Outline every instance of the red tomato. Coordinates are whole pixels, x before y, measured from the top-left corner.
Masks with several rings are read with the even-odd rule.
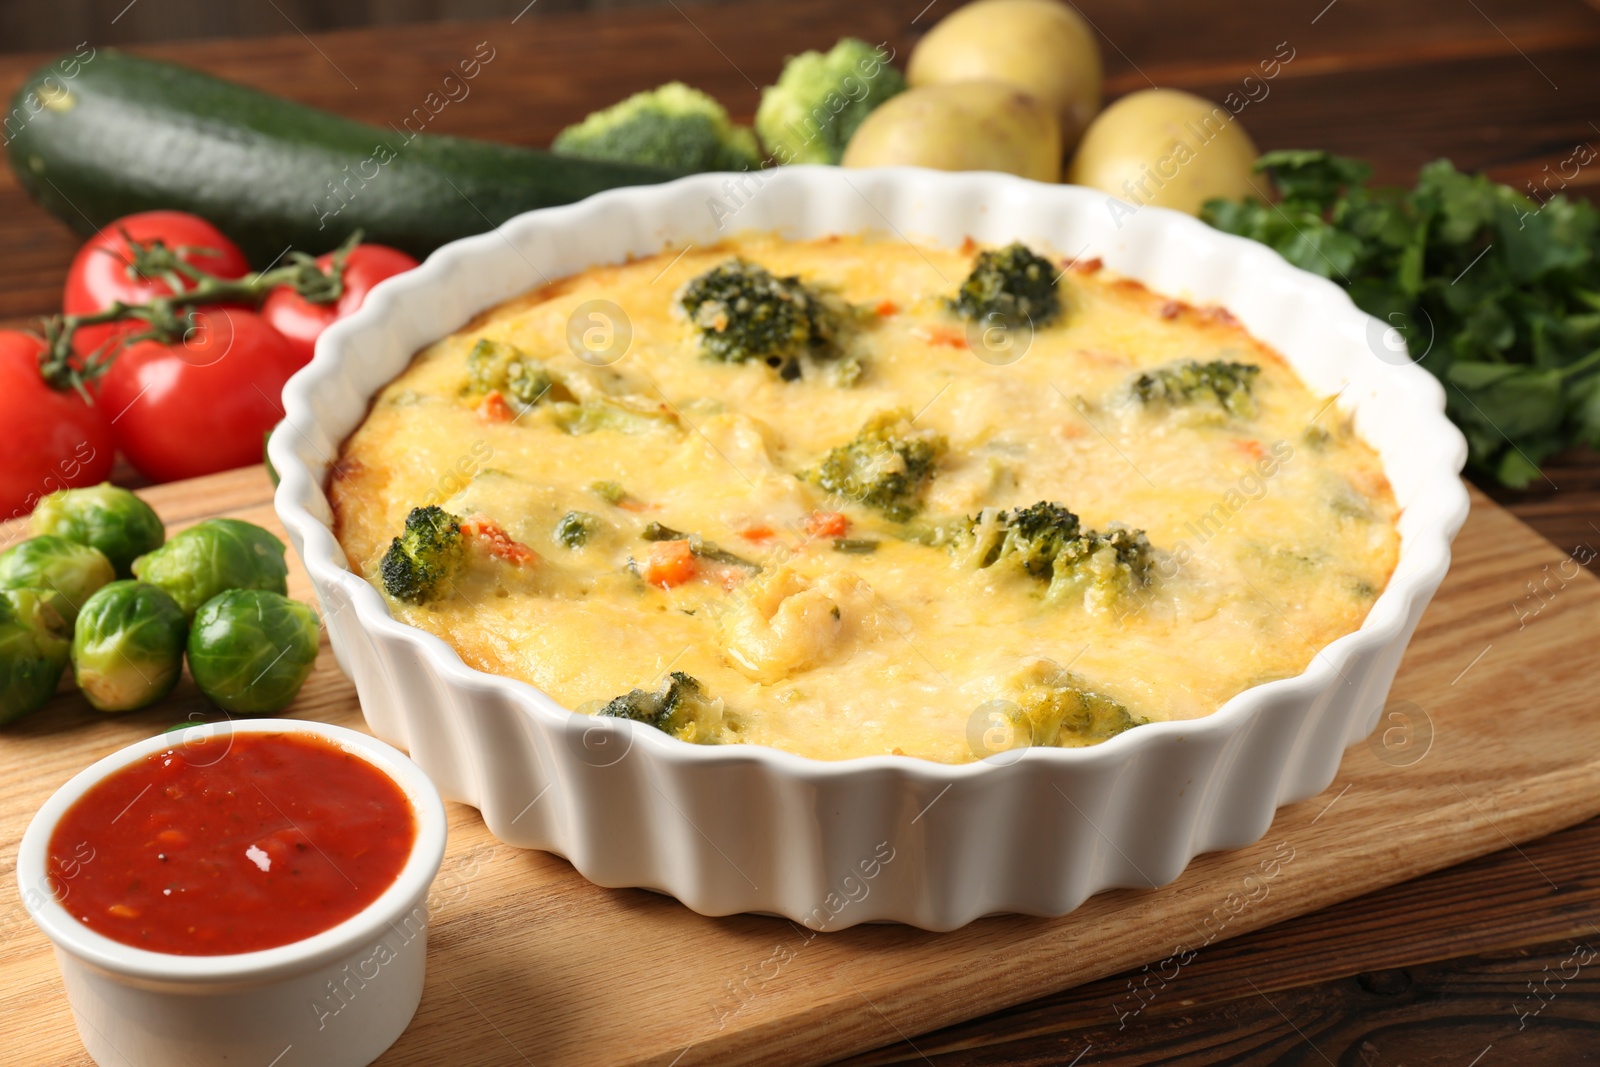
[[[224,307],[205,307],[196,310],[196,324],[184,340],[171,344],[143,340],[122,350],[98,384],[99,403],[112,423],[117,445],[140,472],[157,481],[183,479],[261,462],[264,435],[282,418],[281,391],[299,364],[289,344],[256,313]]]
[[[280,286],[271,292],[262,307],[261,315],[289,341],[304,365],[312,359],[316,339],[328,325],[351,314],[361,306],[370,290],[379,282],[417,267],[419,262],[403,252],[382,245],[363,244],[353,248],[346,261],[343,293],[335,304],[312,304],[288,287]],[[317,263],[326,269],[331,263],[332,253],[318,257]]]
[[[239,278],[250,270],[243,253],[216,228],[197,216],[178,211],[160,210],[129,215],[110,224],[80,248],[69,270],[63,298],[63,310],[68,314],[86,314],[102,310],[117,300],[136,305],[173,292],[164,280],[129,276],[131,257],[124,234],[142,244],[159,239],[169,247],[192,246],[197,250],[184,253],[182,258],[196,268],[224,278]],[[130,332],[140,324],[117,323],[82,328],[74,335],[74,350],[85,356],[114,335]],[[210,255],[198,249],[214,249]]]
[[[0,521],[29,514],[40,497],[57,489],[98,484],[106,479],[113,465],[115,446],[103,408],[91,406],[74,390],[55,391],[40,376],[38,358],[44,346],[38,339],[17,331],[0,331],[0,428]]]

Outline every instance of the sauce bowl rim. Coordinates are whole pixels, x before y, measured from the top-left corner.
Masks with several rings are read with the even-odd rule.
[[[289,977],[337,961],[374,942],[420,908],[426,921],[426,894],[441,865],[447,836],[447,818],[440,794],[426,774],[401,751],[374,737],[342,726],[310,720],[269,718],[241,720],[228,719],[160,733],[119,749],[78,772],[52,794],[30,821],[18,850],[17,877],[25,909],[57,949],[113,975],[134,979],[212,984]],[[375,900],[354,915],[310,937],[265,949],[220,955],[186,955],[142,949],[105,936],[82,923],[58,899],[50,883],[47,866],[50,839],[66,811],[102,780],[150,755],[183,744],[203,743],[236,733],[315,736],[365,760],[399,787],[409,802],[417,826],[411,850],[397,877]]]

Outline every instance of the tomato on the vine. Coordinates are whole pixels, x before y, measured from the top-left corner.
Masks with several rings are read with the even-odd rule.
[[[97,484],[108,478],[114,459],[113,435],[103,408],[88,404],[75,389],[54,390],[41,375],[39,357],[45,346],[36,337],[16,331],[0,331],[0,446],[0,520],[26,516],[43,495],[59,489]]]
[[[167,481],[213,473],[259,462],[264,436],[282,417],[281,393],[285,383],[301,364],[287,341],[255,312],[213,305],[196,309],[193,326],[182,340],[169,344],[151,340],[137,342],[122,349],[98,383],[99,402],[111,419],[117,445],[139,471],[154,480]]]
[[[173,292],[165,280],[137,276],[130,270],[132,259],[127,239],[144,245],[159,240],[171,249],[190,248],[179,257],[201,271],[227,279],[243,277],[250,269],[242,252],[212,224],[197,216],[180,211],[158,210],[128,215],[108,225],[79,249],[69,269],[63,297],[63,310],[68,314],[87,314],[103,310],[118,300],[128,304],[141,304]],[[113,337],[131,333],[143,324],[124,322],[79,328],[74,337],[73,348],[79,355],[87,355]]]
[[[361,306],[370,290],[381,281],[417,267],[419,261],[400,251],[378,244],[359,244],[348,253],[343,276],[343,293],[335,304],[315,304],[306,300],[289,287],[281,286],[273,290],[261,308],[262,316],[287,339],[304,364],[312,359],[316,339],[328,325],[351,314]],[[332,264],[332,253],[318,257],[317,263],[325,269]]]

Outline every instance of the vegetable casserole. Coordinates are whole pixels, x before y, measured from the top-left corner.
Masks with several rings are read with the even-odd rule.
[[[942,248],[868,236],[797,241],[754,235],[585,271],[506,303],[424,350],[380,395],[341,453],[330,484],[338,538],[353,567],[383,592],[397,618],[443,637],[471,667],[526,680],[574,710],[641,720],[692,743],[754,743],[824,760],[891,753],[959,763],[1021,745],[1090,745],[1147,722],[1205,716],[1244,688],[1301,673],[1320,647],[1360,626],[1398,558],[1397,508],[1377,458],[1338,411],[1220,308],[1193,307],[1086,262],[1047,257],[1043,248]]]

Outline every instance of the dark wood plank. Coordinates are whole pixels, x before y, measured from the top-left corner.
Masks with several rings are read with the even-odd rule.
[[[1492,486],[1483,487],[1498,502],[1504,505],[1558,546],[1581,557],[1600,549],[1600,454],[1588,449],[1577,449],[1555,457],[1545,465],[1544,471],[1551,484],[1539,481],[1526,490],[1513,490]]]
[[[1488,1064],[1600,1063],[1600,999],[1592,964],[1521,1029],[1532,982],[1563,968],[1579,941],[1600,948],[1600,821],[1206,949],[1120,1029],[1118,1020],[1151,988],[1147,971],[1117,976],[903,1043],[852,1062],[1068,1063],[1090,1046],[1083,1064],[1212,1063],[1467,1064],[1492,1044]],[[1371,159],[1382,181],[1407,181],[1421,163],[1442,156],[1516,184],[1535,179],[1585,141],[1600,145],[1600,13],[1576,0],[1414,0],[1328,0],[1134,3],[1085,0],[1079,5],[1102,34],[1111,95],[1157,83],[1221,98],[1287,41],[1296,56],[1240,118],[1262,148],[1319,146]],[[923,29],[955,5],[940,0],[917,19],[925,0],[867,5],[839,0],[792,0],[784,4],[661,7],[610,17],[565,16],[318,34],[315,50],[299,35],[140,49],[376,123],[398,122],[477,41],[489,41],[497,53],[468,98],[439,115],[434,130],[538,145],[589,110],[674,77],[711,91],[746,121],[787,53],[827,45],[844,32],[890,43],[902,56]],[[52,310],[75,242],[61,226],[25,200],[6,171],[0,175],[0,323]],[[1548,472],[1558,489],[1494,495],[1563,548],[1600,544],[1600,458],[1581,452],[1558,458]],[[0,57],[0,93],[7,95],[40,57]],[[1582,196],[1600,184],[1600,171],[1589,168],[1572,186]]]
[[[1271,94],[1239,115],[1261,148],[1314,147],[1372,160],[1379,182],[1410,184],[1421,164],[1446,156],[1466,171],[1486,170],[1494,177],[1525,191],[1548,164],[1554,173],[1582,142],[1600,146],[1600,114],[1593,104],[1600,96],[1600,44],[1589,40],[1524,56],[1513,53],[1364,70],[1333,71],[1306,77],[1281,77],[1269,85]],[[1579,169],[1569,191],[1587,193],[1600,185],[1600,168]],[[1237,83],[1217,81],[1194,86],[1195,90],[1214,99],[1239,88]]]
[[[1542,966],[1562,961],[1579,942],[1600,951],[1600,820],[1594,820],[1516,849],[1509,849],[1203,949],[1181,969],[1155,967],[1129,972],[913,1039],[923,1055],[952,1064],[1059,1062],[1048,1058],[1068,1049],[1066,1059],[1093,1043],[1096,1065],[1179,1062],[1150,1056],[1176,1031],[1200,1043],[1183,1046],[1183,1061],[1199,1064],[1249,1062],[1220,1040],[1245,1019],[1265,1043],[1293,1031],[1260,996],[1264,993],[1304,1029],[1304,1019],[1278,1000],[1280,990],[1314,989],[1311,1006],[1325,998],[1364,1020],[1387,1012],[1382,1059],[1363,1059],[1361,1045],[1373,1038],[1364,1031],[1316,1040],[1323,1054],[1335,1063],[1410,1064],[1435,1062],[1400,1052],[1415,1035],[1430,1033],[1437,1012],[1413,999],[1343,1003],[1352,983],[1394,989],[1396,970],[1412,973],[1414,986],[1439,985],[1430,995],[1447,1000],[1462,991],[1442,988],[1455,976],[1502,968],[1502,960],[1528,953],[1526,965],[1504,971],[1492,992],[1501,999],[1489,1011],[1471,997],[1450,1009],[1465,1015],[1484,1015],[1507,1040],[1520,1029],[1516,1011],[1534,1011],[1526,983],[1543,980]],[[845,1061],[853,1067],[921,1060],[904,1044]],[[1497,1063],[1581,1063],[1585,1060],[1508,1058]],[[1460,1058],[1437,1061],[1463,1067],[1493,1035]],[[1590,985],[1587,1022],[1600,1021]],[[1600,974],[1600,958],[1580,969],[1591,979]],[[1453,1056],[1469,1043],[1453,1039],[1444,1045]],[[1553,1007],[1539,1015],[1541,1027],[1551,1019]]]
[[[1124,1028],[1108,1023],[1066,1032],[1034,1033],[990,1045],[946,1049],[919,1039],[916,1049],[901,1045],[891,1057],[850,1062],[1026,1067],[1083,1063],[1103,1067],[1150,1067],[1154,1065],[1390,1065],[1472,1067],[1480,1063],[1516,1064],[1525,1067],[1572,1067],[1600,1063],[1600,938],[1589,935],[1463,960],[1373,971],[1318,985],[1281,988],[1257,980],[1247,996],[1214,1005],[1188,1008],[1161,1020]]]
[[[1397,5],[1371,0],[1279,4],[1264,0],[1228,5],[1177,3],[1131,5],[1095,0],[1080,6],[1102,33],[1111,95],[1156,83],[1225,97],[1286,41],[1296,56],[1241,117],[1263,148],[1320,145],[1373,158],[1384,180],[1406,180],[1421,162],[1446,154],[1465,167],[1489,166],[1507,180],[1523,181],[1565,156],[1577,140],[1594,135],[1583,102],[1594,99],[1595,64],[1584,65],[1582,50],[1600,44],[1600,16],[1575,0],[1483,0],[1478,11],[1444,0]],[[614,17],[559,15],[539,19],[397,27],[318,34],[315,49],[297,34],[196,46],[179,43],[138,49],[374,123],[399,122],[478,41],[496,50],[469,97],[446,108],[429,126],[436,131],[541,145],[589,110],[671,78],[683,78],[723,99],[736,116],[747,120],[786,56],[807,47],[825,47],[845,32],[888,43],[903,57],[922,30],[953,5],[909,0],[863,6],[843,0],[811,0],[797,3],[651,9]],[[22,198],[7,170],[0,182],[0,322],[13,322],[52,309],[75,242],[70,233]],[[0,95],[7,97],[44,55],[0,57]],[[1565,88],[1552,92],[1532,64]]]
[[[759,100],[759,86],[774,80],[786,55],[807,46],[831,44],[844,27],[876,41],[896,37],[902,50],[911,14],[904,3],[853,11],[841,0],[741,8],[739,17],[719,9],[691,8],[692,16],[667,8],[605,19],[561,15],[538,20],[395,27],[318,35],[316,49],[298,35],[213,43],[201,49],[187,44],[139,48],[142,54],[178,62],[378,125],[402,121],[458,62],[485,41],[495,52],[465,98],[444,108],[428,125],[429,131],[543,146],[564,126],[627,94],[678,77],[722,98],[734,112],[748,120]],[[55,309],[77,238],[21,194],[8,168],[0,168],[0,322],[14,324]],[[8,99],[30,71],[49,56],[0,56],[0,98]],[[729,41],[740,58],[725,58],[715,40]]]
[[[54,0],[47,20],[36,5],[16,4],[0,5],[0,48],[15,51],[71,48],[90,31],[107,44],[128,45],[156,42],[284,35],[293,28],[309,34],[372,25],[414,24],[482,19],[499,15],[509,19],[526,9],[525,18],[540,18],[557,12],[604,11],[651,6],[666,6],[667,0],[478,0],[394,0],[380,5],[361,0],[275,0],[270,4],[220,4],[212,0],[147,0],[133,5],[126,0]],[[693,0],[696,5],[711,3],[754,3],[760,0]]]

